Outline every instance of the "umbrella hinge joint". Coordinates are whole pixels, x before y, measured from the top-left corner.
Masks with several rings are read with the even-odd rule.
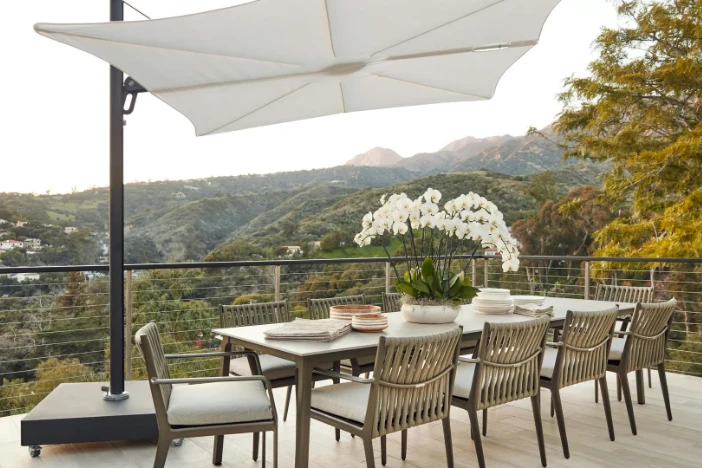
[[[128,115],[133,112],[135,107],[138,94],[143,93],[148,91],[135,80],[128,76],[124,82],[122,89],[123,101],[123,114]]]

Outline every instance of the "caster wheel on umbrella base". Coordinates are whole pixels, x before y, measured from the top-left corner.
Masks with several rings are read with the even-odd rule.
[[[173,441],[173,445],[177,447],[179,447],[183,445],[184,439],[182,438],[180,439],[176,439]]]
[[[41,450],[42,447],[37,445],[33,445],[28,447],[29,455],[33,458],[39,457]]]

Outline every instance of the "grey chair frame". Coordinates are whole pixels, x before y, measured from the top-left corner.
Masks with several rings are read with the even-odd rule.
[[[310,319],[315,320],[329,318],[329,308],[333,306],[346,305],[365,305],[365,298],[363,294],[358,295],[343,296],[328,298],[307,299],[307,305],[310,315]],[[340,366],[355,377],[364,374],[368,377],[368,374],[374,370],[374,362],[367,364],[360,364],[357,358],[352,358],[350,361],[351,366],[345,365]]]
[[[214,442],[212,463],[217,466],[222,464],[224,435],[228,434],[253,433],[255,438],[260,433],[264,433],[262,462],[265,466],[265,432],[273,432],[273,467],[278,468],[278,425],[277,412],[270,382],[260,374],[260,365],[256,353],[249,351],[213,352],[190,354],[164,354],[156,324],[151,321],[135,334],[135,341],[143,356],[145,361],[159,432],[156,455],[153,463],[154,468],[164,468],[170,446],[172,441],[186,438],[214,436]],[[189,426],[173,426],[168,422],[167,409],[170,398],[170,387],[175,384],[196,384],[220,382],[242,382],[244,381],[260,381],[266,388],[271,405],[272,417],[271,421],[260,421],[226,424]],[[228,376],[196,378],[170,378],[166,362],[170,359],[206,358],[232,356],[246,355],[256,363],[259,375],[234,377]]]
[[[627,376],[631,372],[641,373],[644,368],[657,367],[668,420],[672,422],[672,414],[665,370],[665,359],[667,344],[673,316],[677,306],[677,300],[674,298],[668,301],[648,304],[638,303],[632,316],[631,325],[629,331],[615,331],[615,335],[624,336],[626,340],[620,361],[609,361],[607,370],[616,374],[623,392],[632,433],[636,436],[637,432],[632,399]]]
[[[597,287],[595,296],[595,300],[622,303],[653,303],[654,287],[638,287],[626,286],[608,285],[600,283]],[[619,329],[625,332],[631,320],[631,315],[619,321]],[[650,367],[647,371],[648,377],[648,386],[652,389],[652,375]],[[640,384],[637,388],[637,393],[640,393],[639,400],[643,401],[643,389]],[[621,402],[621,386],[617,380],[617,397]],[[595,382],[595,402],[598,402],[598,386]],[[641,379],[641,374],[636,378]]]
[[[402,431],[402,459],[406,459],[407,447],[407,429],[439,420],[442,421],[448,468],[453,468],[454,464],[450,420],[451,400],[460,350],[462,327],[443,333],[409,338],[401,338],[380,336],[376,358],[376,370],[372,379],[364,378],[315,369],[315,373],[371,386],[365,420],[360,424],[311,407],[311,418],[358,436],[363,440],[367,468],[376,468],[372,440],[379,437],[381,441],[381,462],[384,466],[387,461],[386,434]],[[419,361],[411,358],[428,353],[434,353],[431,358],[432,365],[422,367],[420,373],[412,364]]]
[[[401,297],[400,293],[390,293],[382,292],[382,311],[385,313],[390,313],[399,312],[401,309]]]
[[[558,348],[557,356],[551,378],[540,377],[540,386],[551,391],[551,418],[555,413],[565,459],[570,458],[563,408],[560,396],[560,389],[583,382],[593,380],[600,386],[603,398],[603,403],[610,439],[614,442],[615,438],[606,375],[609,355],[619,307],[614,307],[601,311],[567,311],[560,342],[547,342],[546,346]]]
[[[471,425],[471,435],[473,439],[480,468],[486,468],[477,413],[483,409],[484,431],[487,423],[486,409],[525,398],[530,398],[542,466],[547,467],[544,437],[540,409],[540,392],[539,377],[543,361],[544,347],[550,322],[549,315],[532,320],[520,322],[494,323],[486,322],[477,348],[473,358],[460,357],[458,361],[475,364],[472,385],[468,400],[453,394],[452,405],[464,409],[468,412]],[[517,347],[513,346],[513,338],[525,341]],[[515,385],[515,380],[521,377],[520,385]],[[505,382],[510,377],[512,386]],[[499,357],[495,360],[489,359],[495,355]]]

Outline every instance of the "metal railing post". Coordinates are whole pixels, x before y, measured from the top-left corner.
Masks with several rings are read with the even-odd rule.
[[[275,300],[276,302],[280,301],[281,296],[280,292],[281,276],[281,266],[279,265],[275,265],[274,268],[274,289],[275,293],[274,294]]]
[[[584,298],[585,300],[589,300],[590,296],[590,262],[585,260],[584,265]]]
[[[386,262],[385,265],[385,292],[388,294],[392,293],[391,292],[391,272],[392,266],[390,262]]]
[[[484,276],[483,287],[487,288],[488,286],[488,273],[489,263],[488,258],[484,258]]]
[[[126,367],[125,376],[125,380],[131,380],[132,372],[132,342],[131,344],[132,336],[132,270],[126,270],[126,279],[125,283],[126,287],[125,296],[126,294],[125,303],[125,330],[126,334],[125,339],[125,363]]]

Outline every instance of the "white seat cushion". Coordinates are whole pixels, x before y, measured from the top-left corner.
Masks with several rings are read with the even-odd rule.
[[[613,361],[617,361],[621,360],[624,349],[624,346],[626,342],[626,338],[613,338],[608,359],[608,360]]]
[[[540,376],[546,378],[551,379],[555,368],[556,360],[558,353],[558,349],[551,347],[547,346],[544,351],[544,357],[542,366]]]
[[[459,363],[454,386],[454,396],[465,399],[469,399],[471,389],[473,381],[474,372],[476,367],[474,363],[459,362]]]
[[[312,390],[311,397],[311,407],[320,411],[334,415],[348,420],[355,421],[362,424],[365,419],[367,408],[370,389],[371,385],[350,382],[334,385],[329,385],[318,388]]]
[[[269,355],[259,355],[263,375],[272,381],[284,378],[294,377],[296,366],[294,362]],[[232,359],[230,363],[230,373],[235,375],[244,376],[251,376],[251,371],[247,356],[245,356],[236,359]]]
[[[183,385],[173,386],[167,413],[168,423],[174,426],[195,426],[246,422],[272,419],[272,407],[263,383],[258,381],[247,382],[219,382],[190,385]]]

